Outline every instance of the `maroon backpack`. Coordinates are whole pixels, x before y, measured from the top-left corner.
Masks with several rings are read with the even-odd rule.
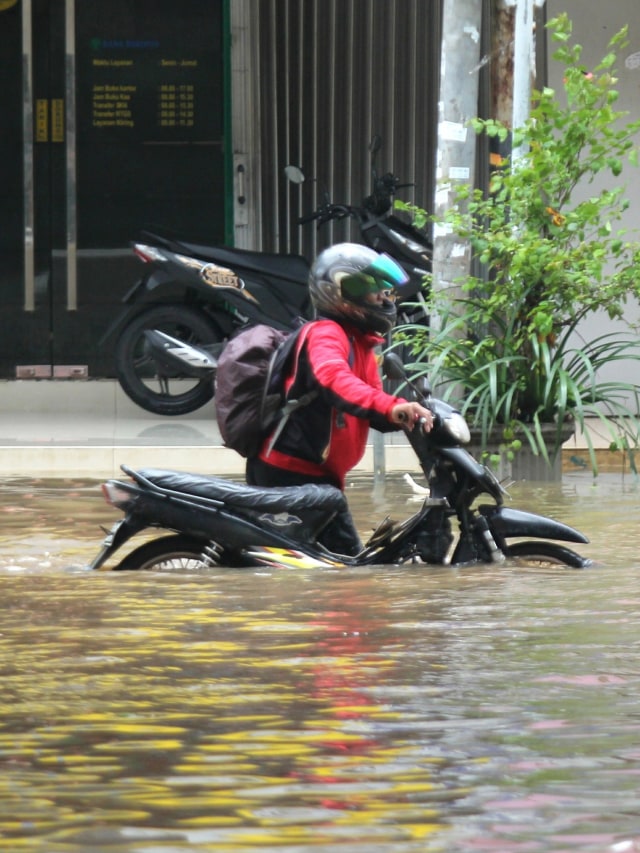
[[[266,436],[280,423],[279,433],[292,410],[310,403],[317,395],[318,391],[310,391],[297,400],[285,400],[284,383],[301,332],[307,328],[308,323],[293,332],[284,332],[262,324],[241,331],[227,343],[219,359],[216,374],[215,402],[218,427],[225,444],[245,457],[256,456]]]

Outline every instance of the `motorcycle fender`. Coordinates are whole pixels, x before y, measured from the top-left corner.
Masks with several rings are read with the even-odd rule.
[[[170,279],[155,271],[152,275],[141,278],[128,290],[121,300],[122,304],[126,306],[116,317],[99,340],[97,345],[101,346],[110,338],[121,331],[136,314],[143,310],[151,301],[160,302],[158,293],[154,293],[153,300],[146,296],[164,286],[170,292],[173,285],[175,296],[175,287]]]
[[[136,309],[135,307],[129,307],[120,312],[106,330],[97,343],[100,347],[111,337],[123,327],[125,326]],[[131,306],[139,301],[139,291],[146,291],[146,283],[145,279],[139,279],[127,292],[121,300],[123,304]]]
[[[196,292],[206,295],[210,302],[212,288],[204,282],[194,273],[180,269],[176,272],[172,267],[155,269],[135,283],[122,298],[122,303],[126,305],[134,305],[142,301],[150,301],[144,298],[146,294],[153,294],[153,301],[159,301],[158,291],[164,288],[174,299],[177,293]]]
[[[516,510],[502,506],[500,507],[479,507],[480,511],[486,518],[494,538],[503,540],[512,537],[530,537],[550,539],[585,544],[589,542],[588,538],[574,528],[549,518],[526,511]]]
[[[155,273],[150,276],[139,280],[124,296],[121,301],[126,306],[109,326],[99,340],[97,345],[102,345],[127,325],[133,317],[145,310],[151,304],[162,304],[162,288],[167,289],[167,300],[170,295],[172,301],[182,302],[184,299],[176,299],[176,285],[174,281]],[[182,283],[180,286],[183,291],[187,289]],[[153,294],[152,298],[149,294]]]
[[[120,548],[135,535],[148,525],[138,520],[128,516],[116,521],[106,535],[103,541],[101,550],[91,563],[86,567],[90,570],[94,570],[98,569]]]
[[[124,295],[120,301],[124,304],[129,304],[138,301],[138,293],[147,289],[147,278],[142,278],[137,281]]]

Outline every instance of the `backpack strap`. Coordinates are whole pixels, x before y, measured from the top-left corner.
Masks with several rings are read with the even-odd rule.
[[[297,399],[285,399],[284,403],[277,412],[277,423],[267,446],[266,454],[268,457],[286,425],[290,416],[294,411],[307,405],[313,401],[319,394],[318,389],[312,389],[301,396]],[[296,340],[294,357],[293,362],[293,377],[297,372],[300,354],[304,345],[309,327],[313,324],[310,322],[301,327],[295,335]]]
[[[286,399],[277,414],[277,423],[266,449],[266,457],[270,454],[285,427],[290,415],[298,409],[308,405],[319,396],[319,389],[312,389],[296,399]],[[308,328],[314,323],[312,321],[304,325],[296,335],[298,339],[295,349],[292,374],[294,378],[298,368],[300,354],[305,344]],[[348,337],[350,347],[348,361],[349,367],[353,369],[355,358],[353,339]]]
[[[287,401],[279,411],[277,424],[268,443],[265,455],[269,455],[273,449],[285,426],[290,416],[294,411],[307,405],[313,401],[320,393],[316,390],[312,390],[301,396],[299,399]]]

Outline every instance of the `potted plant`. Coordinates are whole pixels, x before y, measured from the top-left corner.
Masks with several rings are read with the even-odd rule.
[[[417,326],[400,326],[396,335],[415,355],[414,370],[426,373],[457,404],[480,433],[484,450],[497,428],[503,450],[510,454],[525,445],[551,465],[574,426],[582,429],[587,440],[592,470],[597,473],[596,455],[585,421],[596,416],[607,426],[613,448],[630,449],[637,444],[640,427],[638,417],[639,385],[601,378],[601,369],[617,360],[640,359],[640,345],[630,326],[628,334],[608,333],[586,341],[579,329],[585,317],[599,311],[612,320],[624,320],[626,301],[640,297],[640,243],[628,240],[619,223],[628,204],[619,178],[625,162],[636,164],[639,121],[623,123],[624,114],[616,110],[615,52],[625,45],[626,29],[613,36],[606,56],[591,70],[581,66],[581,46],[571,44],[571,23],[564,14],[547,23],[557,48],[553,58],[564,64],[564,91],[558,93],[547,87],[533,93],[530,114],[524,126],[513,133],[513,147],[521,153],[512,163],[506,158],[490,177],[487,190],[459,184],[455,201],[440,223],[470,245],[477,274],[469,274],[459,285],[452,299],[450,291],[430,292],[431,311],[439,321],[428,330]],[[496,120],[479,118],[471,122],[476,132],[503,142],[509,138],[508,128]],[[428,218],[423,210],[404,204],[419,222]]]

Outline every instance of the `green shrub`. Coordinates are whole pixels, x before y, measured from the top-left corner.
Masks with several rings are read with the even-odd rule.
[[[640,425],[637,415],[640,388],[636,384],[599,379],[602,368],[615,360],[640,360],[640,345],[631,326],[628,334],[608,334],[586,342],[580,335],[581,320],[598,311],[615,320],[625,320],[626,302],[640,298],[640,243],[629,238],[619,223],[628,204],[619,180],[625,163],[637,164],[639,121],[625,122],[625,114],[616,110],[615,67],[618,51],[626,45],[626,27],[611,39],[606,56],[591,70],[581,65],[582,47],[571,44],[571,23],[565,14],[548,22],[551,39],[558,45],[553,58],[564,65],[562,93],[546,88],[533,93],[530,115],[524,126],[513,133],[513,146],[520,154],[513,162],[505,159],[490,177],[488,191],[459,184],[454,203],[439,224],[470,245],[480,275],[467,275],[452,298],[451,290],[430,293],[430,308],[437,321],[429,331],[419,326],[399,326],[396,339],[409,344],[417,371],[428,372],[434,384],[445,384],[447,396],[456,400],[472,424],[481,428],[484,440],[500,424],[507,441],[524,439],[534,451],[551,459],[560,449],[563,424],[570,420],[583,429],[587,417],[599,417],[609,432],[612,449],[637,447]],[[506,141],[510,131],[494,119],[477,119],[472,122],[475,132]],[[541,424],[556,423],[556,442],[549,449],[543,440]],[[422,218],[424,211],[399,203],[405,209]],[[597,471],[593,447],[589,444],[592,469]]]

